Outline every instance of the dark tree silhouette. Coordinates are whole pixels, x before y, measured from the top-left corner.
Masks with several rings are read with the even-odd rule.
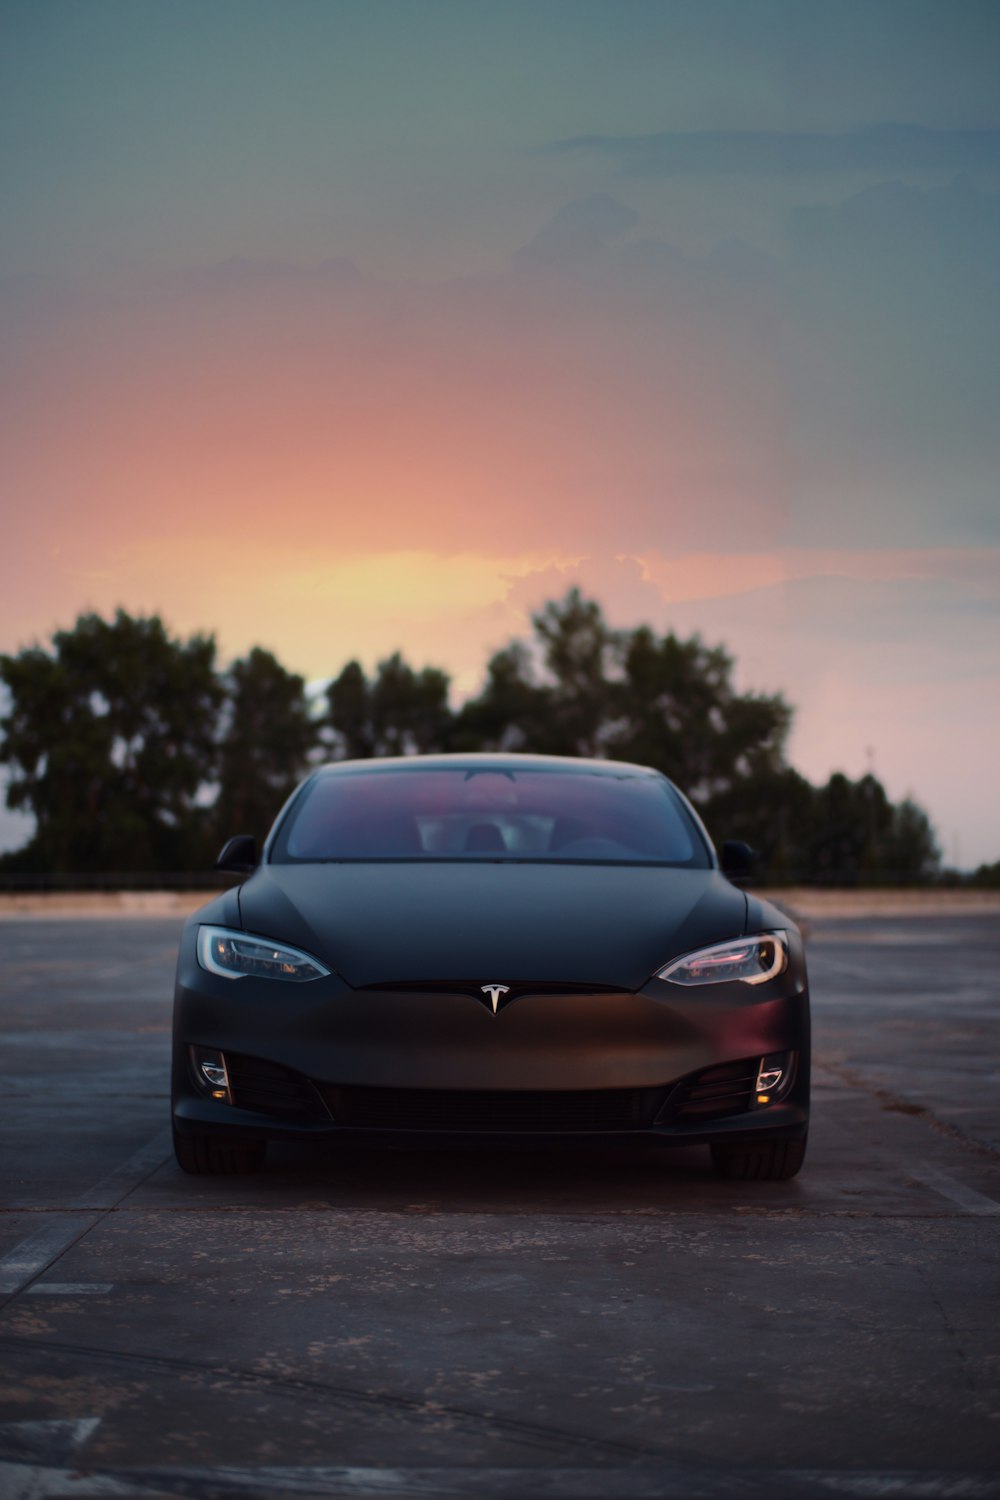
[[[740,781],[782,768],[784,747],[792,712],[781,698],[738,693],[731,682],[732,660],[722,648],[708,648],[696,637],[683,642],[672,634],[659,638],[645,626],[629,632],[610,629],[598,603],[571,589],[561,601],[550,602],[533,617],[535,652],[516,642],[490,659],[484,691],[465,705],[458,717],[455,736],[462,748],[513,748],[542,753],[603,756],[654,765],[679,782],[695,800],[705,805]]]
[[[515,641],[493,655],[487,664],[485,685],[479,696],[466,702],[456,716],[451,735],[453,748],[463,751],[497,750],[516,751],[529,747],[534,750],[553,742],[546,721],[546,711],[549,701],[549,690],[537,683],[529,649],[524,643]]]
[[[788,765],[783,754],[793,712],[781,696],[736,691],[732,657],[721,647],[648,629],[613,630],[598,604],[573,589],[532,616],[532,640],[511,642],[488,661],[484,686],[456,714],[449,706],[449,676],[435,667],[412,668],[399,652],[380,662],[371,680],[353,659],[329,685],[325,719],[311,716],[302,678],[286,670],[271,653],[256,647],[220,677],[211,636],[172,640],[159,618],[81,616],[72,630],[55,633],[50,651],[36,646],[0,660],[11,708],[1,722],[0,762],[9,767],[8,803],[35,814],[37,830],[27,847],[0,860],[5,869],[38,872],[180,870],[210,863],[217,839],[239,831],[262,835],[320,744],[337,759],[455,750],[512,750],[637,761],[661,769],[693,797],[715,838],[741,837],[762,852],[769,882],[813,881],[836,885],[925,882],[937,874],[940,857],[927,816],[910,798],[894,806],[874,776],[854,782],[839,772],[817,788]],[[984,868],[977,879],[996,880],[996,867]],[[217,784],[216,806],[205,806]]]
[[[811,828],[817,793],[811,783],[791,767],[782,766],[757,772],[732,781],[726,789],[715,793],[701,809],[708,827],[719,840],[730,838],[746,841],[760,855],[760,867],[769,882],[778,885],[796,884],[807,877],[809,870],[802,837]]]
[[[738,693],[732,683],[732,659],[721,647],[707,648],[696,635],[685,642],[671,633],[659,638],[643,626],[625,637],[624,678],[620,692],[621,721],[607,737],[608,752],[617,758],[655,765],[678,782],[699,805],[706,807],[741,783],[775,773],[784,766],[783,751],[793,712],[781,697]]]
[[[1,722],[0,758],[9,768],[8,805],[33,812],[38,827],[29,845],[15,857],[19,867],[46,870],[144,870],[188,867],[201,836],[196,794],[215,775],[215,730],[224,690],[214,670],[215,638],[198,634],[185,642],[171,638],[159,617],[133,617],[121,609],[110,623],[91,613],[79,617],[73,629],[54,633],[51,652],[37,646],[0,659],[0,675],[10,694],[10,709]]]
[[[357,661],[349,661],[328,688],[329,721],[335,735],[335,753],[343,759],[370,758],[376,753],[373,727],[371,717],[369,684],[362,668]]]
[[[449,677],[437,668],[412,669],[399,652],[379,663],[373,680],[369,681],[359,663],[351,660],[328,688],[329,724],[334,736],[333,753],[339,758],[364,758],[425,753],[448,748],[453,717],[448,704]]]
[[[571,589],[561,601],[551,601],[532,617],[533,643],[513,642],[489,660],[484,689],[457,714],[452,743],[458,749],[509,749],[569,755],[595,755],[655,766],[676,781],[691,797],[718,838],[743,838],[762,854],[764,871],[771,882],[810,880],[849,885],[886,879],[906,883],[931,878],[939,858],[927,816],[911,801],[894,808],[880,783],[868,776],[855,784],[839,773],[818,789],[787,765],[784,751],[794,712],[782,696],[738,692],[732,681],[733,660],[724,648],[669,633],[660,637],[647,627],[617,632],[608,626],[598,603]]]
[[[462,748],[523,750],[528,752],[576,756],[599,756],[606,753],[605,741],[617,717],[620,673],[618,669],[622,637],[608,626],[598,603],[584,598],[574,587],[559,601],[550,601],[532,616],[534,650],[522,642],[512,642],[489,660],[484,691],[461,709],[454,734]]]
[[[311,715],[303,677],[288,672],[269,651],[254,647],[246,657],[235,662],[226,675],[228,705],[219,750],[218,773],[220,788],[214,819],[218,836],[223,839],[235,833],[250,833],[262,840],[279,809],[305,773],[311,753],[318,742],[319,726]]]
[[[927,815],[910,797],[893,806],[891,824],[882,854],[879,872],[880,876],[900,885],[922,884],[934,876],[940,865],[940,850]]]

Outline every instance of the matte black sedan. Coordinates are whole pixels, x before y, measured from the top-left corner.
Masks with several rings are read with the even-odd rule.
[[[262,1165],[268,1140],[319,1137],[455,1144],[656,1141],[669,1145],[708,1144],[717,1172],[736,1178],[783,1179],[799,1171],[806,1148],[809,1084],[809,1003],[801,936],[784,912],[737,887],[749,850],[727,844],[729,879],[695,810],[665,777],[646,767],[615,762],[497,754],[347,762],[320,768],[288,799],[258,858],[252,838],[230,839],[218,864],[250,877],[196,912],[185,925],[178,962],[174,1027],[173,1114],[177,1160],[187,1172],[243,1172]]]

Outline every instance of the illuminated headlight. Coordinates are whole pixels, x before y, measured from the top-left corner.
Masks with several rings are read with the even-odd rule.
[[[315,958],[296,948],[219,927],[203,926],[199,928],[196,950],[199,964],[208,972],[230,979],[252,976],[295,982],[304,982],[328,975],[330,971]]]
[[[778,976],[786,969],[788,962],[787,935],[780,931],[755,934],[697,950],[674,960],[658,972],[656,977],[685,987],[737,981],[752,985],[762,984]]]

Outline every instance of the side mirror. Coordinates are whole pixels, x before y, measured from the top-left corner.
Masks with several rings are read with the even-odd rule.
[[[754,873],[758,857],[755,851],[746,842],[739,840],[728,840],[723,843],[721,857],[721,868],[724,875],[734,883],[741,883],[750,879]]]
[[[256,839],[250,835],[239,835],[229,839],[223,847],[215,863],[214,869],[242,874],[247,874],[257,867],[258,859]]]

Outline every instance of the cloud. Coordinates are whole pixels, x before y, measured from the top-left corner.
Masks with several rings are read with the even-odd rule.
[[[561,265],[579,260],[605,249],[609,244],[635,226],[639,217],[637,213],[606,193],[598,193],[585,198],[572,201],[559,210],[529,243],[514,254],[514,265],[553,264]]]
[[[52,547],[72,548],[81,572],[105,569],[107,550],[147,533],[160,513],[183,533],[271,536],[275,526],[348,553],[435,548],[458,553],[682,554],[718,551],[736,537],[744,550],[974,544],[996,534],[997,431],[1000,199],[960,184],[929,192],[888,183],[832,207],[794,213],[780,259],[729,235],[700,257],[639,232],[633,208],[601,194],[563,205],[501,273],[429,283],[379,281],[340,261],[313,267],[243,260],[45,299],[36,283],[7,287],[0,392],[5,423],[3,491],[12,498],[9,535],[28,561],[7,579],[8,601],[53,591]]]
[[[749,594],[776,584],[811,578],[837,578],[879,583],[913,580],[934,580],[959,584],[971,598],[984,597],[1000,607],[1000,548],[880,549],[863,550],[836,548],[782,548],[766,552],[716,552],[680,555],[646,554],[635,562],[641,566],[643,577],[660,590],[663,598],[672,604]]]
[[[529,547],[557,553],[656,546],[666,537],[693,545],[733,518],[767,532],[783,524],[785,496],[780,349],[762,326],[755,294],[660,243],[631,237],[635,212],[609,198],[589,198],[562,208],[507,273],[426,285],[229,262],[202,272],[83,293],[68,315],[55,306],[18,319],[0,368],[8,434],[5,489],[27,499],[15,523],[37,556],[55,537],[72,543],[85,570],[101,568],[105,548],[144,532],[157,512],[193,535],[234,528],[266,536],[276,523],[352,553],[388,545],[399,551],[434,546],[494,554]]]
[[[610,158],[629,176],[778,176],[791,173],[805,176],[838,172],[884,175],[912,172],[953,172],[1000,169],[1000,129],[937,129],[909,124],[881,123],[839,133],[796,131],[671,131],[635,136],[585,135],[554,142],[548,150],[564,153],[590,153]]]

